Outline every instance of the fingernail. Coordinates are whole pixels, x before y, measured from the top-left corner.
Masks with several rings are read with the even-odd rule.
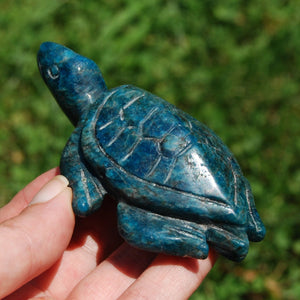
[[[35,195],[33,199],[29,205],[37,204],[46,202],[50,200],[60,193],[63,189],[67,187],[69,183],[67,179],[67,178],[62,175],[57,175],[51,180],[43,186],[41,190]]]

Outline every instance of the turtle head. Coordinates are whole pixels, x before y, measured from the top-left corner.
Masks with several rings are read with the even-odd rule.
[[[100,70],[96,64],[91,60],[76,53],[70,49],[61,45],[51,42],[45,42],[40,47],[37,58],[40,72],[46,84],[54,96],[57,102],[74,125],[75,126],[88,109],[91,104],[101,97],[101,96],[107,89]]]

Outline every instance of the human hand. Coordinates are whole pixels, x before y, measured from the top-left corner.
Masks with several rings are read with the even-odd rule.
[[[208,259],[200,260],[155,254],[133,248],[123,241],[117,232],[116,211],[116,204],[109,196],[105,199],[101,209],[87,218],[75,220],[71,205],[72,192],[63,176],[54,177],[60,173],[57,167],[43,174],[37,178],[16,195],[9,204],[0,209],[0,298],[8,296],[4,299],[125,299],[187,299],[203,280],[214,264],[216,256],[211,250]]]

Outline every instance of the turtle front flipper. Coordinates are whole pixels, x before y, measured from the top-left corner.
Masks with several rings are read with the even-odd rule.
[[[208,256],[209,248],[206,239],[205,231],[207,226],[183,220],[165,216],[150,212],[143,209],[128,205],[127,203],[121,202],[118,205],[118,224],[120,235],[130,244],[138,248],[154,252],[162,253],[179,256],[185,256],[204,259]]]
[[[88,168],[87,162],[84,159],[80,145],[80,138],[82,126],[78,126],[72,134],[65,147],[61,157],[60,168],[61,173],[68,178],[71,187],[73,191],[73,200],[72,204],[75,214],[79,216],[85,216],[96,210],[101,206],[103,198],[106,193],[105,190],[99,181],[91,172]]]

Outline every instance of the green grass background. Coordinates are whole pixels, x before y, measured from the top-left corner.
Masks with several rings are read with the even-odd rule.
[[[252,244],[248,255],[244,262],[237,264],[221,259],[191,299],[300,299],[300,227],[299,206],[300,176],[299,159],[300,141],[299,137],[300,99],[300,1],[258,0],[183,0],[173,0],[83,1],[1,0],[0,5],[0,86],[0,205],[4,205],[16,192],[41,173],[57,165],[65,143],[72,131],[72,127],[57,105],[39,76],[35,57],[41,42],[48,40],[64,44],[97,62],[101,69],[109,87],[130,83],[148,90],[175,104],[209,126],[221,137],[234,153],[252,186],[258,210],[267,227],[267,235],[262,243]]]

